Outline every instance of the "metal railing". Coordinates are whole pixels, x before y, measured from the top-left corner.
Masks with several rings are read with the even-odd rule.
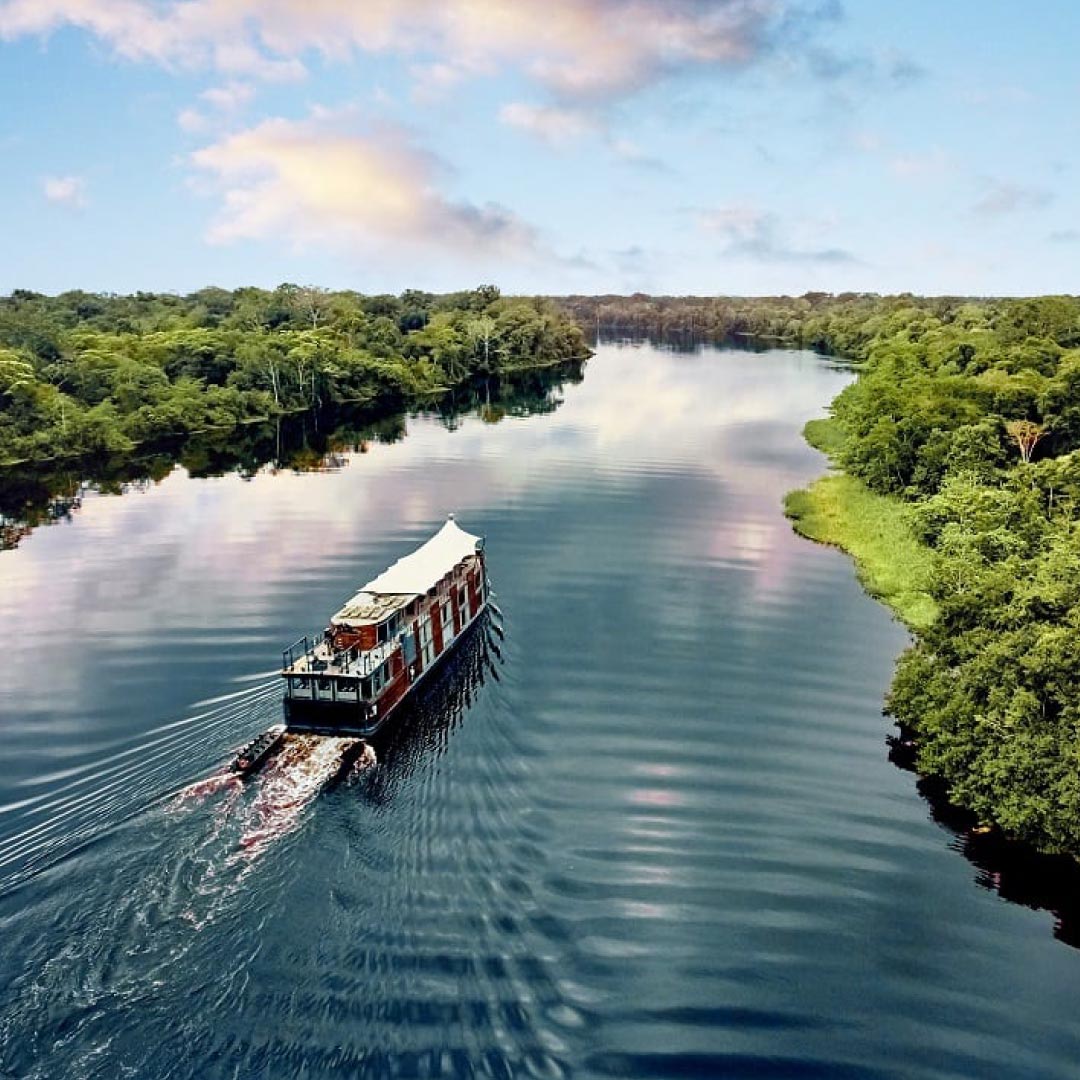
[[[393,648],[365,651],[356,646],[340,651],[335,651],[328,641],[327,636],[325,632],[315,635],[305,635],[282,652],[283,670],[291,669],[301,660],[308,659],[306,675],[346,675],[358,677],[368,677],[383,664],[392,652]],[[326,645],[328,656],[324,659],[316,654],[321,645]]]

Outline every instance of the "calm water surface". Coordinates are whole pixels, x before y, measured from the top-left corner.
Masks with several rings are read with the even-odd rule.
[[[454,431],[421,416],[402,442],[347,456],[337,471],[192,480],[180,470],[144,492],[87,498],[71,521],[38,530],[0,557],[0,740],[0,1075],[15,1077],[976,1077],[1075,1077],[1080,1056],[1080,955],[1052,937],[1052,919],[982,889],[905,774],[888,762],[881,702],[904,631],[860,591],[847,558],[795,538],[781,514],[781,495],[822,470],[798,433],[850,376],[808,353],[704,351],[687,355],[606,345],[554,413],[493,424],[469,417]],[[279,719],[274,669],[282,645],[319,625],[362,580],[427,536],[449,510],[486,538],[506,638],[480,639],[383,743],[375,771],[340,775],[335,744],[303,747],[245,785],[215,779],[233,746]]]

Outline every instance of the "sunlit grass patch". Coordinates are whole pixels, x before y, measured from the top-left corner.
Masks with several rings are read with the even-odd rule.
[[[905,624],[915,631],[928,627],[937,618],[937,607],[929,592],[933,572],[932,551],[918,540],[911,526],[908,508],[899,500],[874,493],[856,478],[843,474],[832,474],[821,478],[807,488],[789,493],[785,500],[785,512],[800,534],[812,540],[841,548],[854,558],[858,577],[866,591],[891,607]]]
[[[803,433],[806,441],[813,447],[832,457],[840,448],[843,442],[843,435],[841,427],[836,420],[829,418],[812,419],[804,426]]]

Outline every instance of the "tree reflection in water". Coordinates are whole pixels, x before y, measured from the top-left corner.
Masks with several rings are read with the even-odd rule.
[[[14,548],[37,527],[71,519],[78,512],[87,493],[118,494],[144,490],[166,478],[179,464],[193,477],[208,477],[236,473],[248,479],[263,471],[318,472],[344,468],[354,454],[365,454],[373,443],[392,444],[406,437],[408,412],[383,413],[337,406],[225,431],[206,432],[133,455],[118,455],[32,467],[23,465],[0,469],[0,550]],[[435,414],[448,429],[455,429],[466,416],[474,415],[491,424],[506,418],[551,413],[561,405],[563,385],[582,381],[585,361],[573,361],[555,366],[473,381],[438,399],[422,402],[411,413]]]
[[[1054,937],[1073,948],[1080,948],[1080,865],[1070,857],[1043,854],[1028,845],[1004,836],[999,830],[983,828],[973,814],[951,803],[944,783],[935,777],[918,777],[915,787],[928,805],[932,820],[953,836],[951,847],[962,854],[975,868],[974,881],[981,887],[996,893],[1004,899],[1037,911],[1049,911],[1055,918]],[[902,728],[899,733],[888,738],[889,760],[900,769],[916,774],[915,749],[910,733]]]

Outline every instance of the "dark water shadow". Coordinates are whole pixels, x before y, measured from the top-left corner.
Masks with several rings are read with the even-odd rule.
[[[986,829],[972,812],[957,806],[949,800],[947,786],[940,778],[919,776],[916,766],[916,747],[912,732],[903,728],[887,738],[889,760],[898,768],[916,776],[916,789],[928,806],[932,820],[951,836],[950,846],[975,867],[974,881],[980,887],[996,893],[1003,899],[1036,911],[1047,911],[1054,917],[1053,936],[1070,947],[1080,949],[1080,863],[1068,856],[1041,853],[1030,845],[1008,837],[996,828]]]
[[[451,736],[460,725],[488,680],[498,680],[503,651],[498,638],[500,631],[490,612],[484,612],[430,677],[402,704],[388,724],[371,739],[380,765],[370,775],[363,794],[368,801],[380,805],[388,804],[403,784],[430,757],[440,757],[446,752]]]

